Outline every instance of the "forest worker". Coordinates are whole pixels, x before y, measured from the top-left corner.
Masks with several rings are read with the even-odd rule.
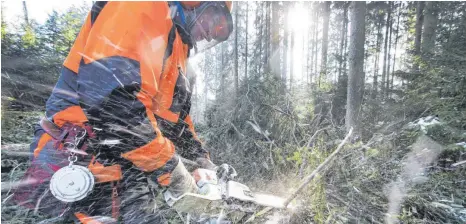
[[[190,84],[186,76],[187,59],[192,48],[196,52],[226,40],[232,32],[231,2],[111,2],[95,2],[63,65],[60,77],[46,105],[46,116],[35,130],[35,141],[30,145],[33,153],[32,163],[23,180],[31,184],[15,192],[15,200],[21,204],[56,217],[69,217],[77,222],[88,223],[92,220],[104,223],[117,219],[125,223],[160,223],[156,214],[148,214],[143,209],[153,196],[148,189],[148,179],[177,195],[198,190],[193,179],[180,160],[180,156],[198,162],[202,167],[212,169],[216,166],[210,161],[209,154],[196,136],[190,115],[191,99]],[[83,188],[88,189],[86,174],[92,174],[95,183],[91,191],[84,192]],[[52,175],[59,172],[59,176],[51,180]]]

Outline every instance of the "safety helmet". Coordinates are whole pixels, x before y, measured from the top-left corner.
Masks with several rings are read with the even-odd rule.
[[[180,2],[184,8],[189,9],[193,9],[199,7],[201,5],[202,1],[180,1]],[[224,1],[225,4],[231,13],[232,10],[232,1]]]
[[[228,39],[233,30],[233,22],[231,14],[232,8],[232,1],[181,1],[181,6],[182,4],[186,23],[186,28],[190,33],[197,53],[199,52],[212,47],[219,43]]]

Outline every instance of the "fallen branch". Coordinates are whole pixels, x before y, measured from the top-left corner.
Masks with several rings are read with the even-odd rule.
[[[6,156],[7,157],[28,157],[32,154],[29,152],[22,152],[8,151],[4,150],[3,152],[2,150],[2,155]]]
[[[3,144],[1,147],[2,152],[3,150],[14,151],[24,151],[28,149],[29,148],[29,144],[24,144],[21,143],[17,144]]]
[[[244,138],[245,137],[237,128],[231,121],[230,123],[231,125],[235,130],[240,138]]]
[[[260,105],[264,105],[269,107],[285,115],[292,117],[293,116],[289,113],[284,111],[279,108],[277,108],[273,106],[268,104],[263,103]]]
[[[466,164],[466,160],[462,161],[452,164],[452,167],[454,167],[464,164]]]
[[[27,157],[31,155],[31,154],[29,151],[29,144],[9,144],[7,145],[2,145],[1,150],[1,154],[5,156],[18,157]]]
[[[286,208],[291,201],[309,184],[311,180],[313,180],[316,175],[323,170],[328,163],[333,160],[334,157],[340,152],[343,147],[343,145],[347,142],[353,131],[353,128],[351,127],[348,133],[341,143],[340,143],[335,151],[322,163],[312,172],[300,186],[290,197],[288,197],[284,203],[284,207]]]
[[[14,189],[24,186],[37,183],[37,180],[33,179],[25,179],[27,180],[12,182],[1,182],[1,192],[7,192]]]
[[[289,203],[298,195],[300,191],[302,191],[307,184],[320,172],[324,169],[327,164],[332,161],[335,156],[337,155],[351,135],[353,131],[353,128],[351,127],[348,133],[341,143],[340,143],[335,151],[322,163],[306,178],[305,182],[301,184],[299,188],[289,197],[285,200],[283,208],[287,208]],[[255,218],[260,216],[268,212],[274,208],[271,207],[267,207],[256,213],[249,218],[245,223],[248,223],[254,220]]]
[[[245,223],[249,223],[253,221],[254,221],[255,218],[261,216],[266,213],[270,211],[271,209],[272,211],[272,207],[267,207],[261,210],[261,211],[257,213],[252,215],[250,218],[245,221]]]
[[[6,156],[26,157],[30,156],[31,154],[29,151],[29,144],[11,144],[7,145],[2,145],[1,149],[1,153]],[[198,166],[198,164],[192,161],[188,160],[184,158],[181,158],[182,162],[186,165],[193,166]]]
[[[312,146],[311,145],[314,139],[317,135],[318,133],[324,130],[328,129],[328,127],[326,127],[321,129],[320,129],[316,131],[312,137],[311,137],[306,145],[308,148]]]

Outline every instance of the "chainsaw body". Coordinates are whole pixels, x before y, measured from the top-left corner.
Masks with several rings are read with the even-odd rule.
[[[196,183],[200,190],[196,193],[185,193],[178,197],[174,197],[168,189],[163,195],[167,204],[179,212],[189,214],[193,217],[197,217],[196,220],[210,219],[215,218],[221,219],[225,217],[232,222],[236,223],[242,220],[247,216],[263,208],[268,207],[283,209],[285,199],[271,195],[256,193],[252,192],[249,187],[230,178],[225,178],[219,177],[215,171],[203,169],[197,169],[193,174],[199,178]]]

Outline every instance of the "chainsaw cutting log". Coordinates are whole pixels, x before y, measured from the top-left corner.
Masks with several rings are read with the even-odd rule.
[[[233,180],[237,173],[231,166],[224,164],[215,168],[215,170],[202,169],[198,169],[193,172],[193,175],[199,188],[198,193],[186,193],[178,197],[169,189],[164,193],[164,197],[167,204],[179,212],[189,214],[189,216],[198,221],[204,221],[216,219],[224,219],[221,217],[226,217],[231,222],[235,223],[240,222],[256,211],[266,207],[271,207],[281,209],[286,208],[283,206],[285,199],[272,195],[257,193],[251,190],[248,186]]]

